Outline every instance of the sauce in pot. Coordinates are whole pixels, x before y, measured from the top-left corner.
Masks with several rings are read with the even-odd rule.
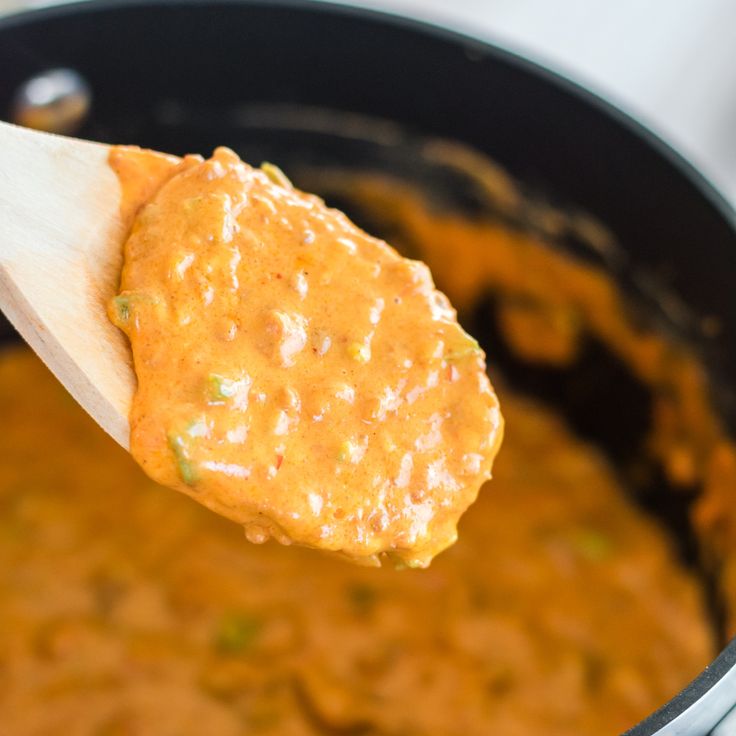
[[[544,408],[501,387],[509,431],[494,474],[493,493],[483,493],[460,522],[460,541],[423,571],[361,568],[307,549],[249,545],[237,527],[148,480],[131,458],[94,424],[28,350],[7,350],[0,358],[0,409],[6,429],[0,436],[0,726],[3,736],[198,736],[364,734],[374,736],[614,736],[659,705],[709,661],[715,651],[703,599],[694,577],[682,568],[665,533],[634,506],[597,450],[574,438],[562,422]]]
[[[360,568],[304,548],[247,545],[237,527],[157,485],[79,408],[29,351],[18,349],[0,354],[0,410],[6,430],[0,437],[0,733],[21,736],[180,736],[263,734],[267,736],[614,736],[662,704],[713,658],[718,646],[702,587],[692,570],[684,566],[668,533],[632,500],[632,492],[595,447],[576,437],[558,415],[497,381],[509,429],[489,493],[482,493],[460,521],[460,540],[424,571]],[[652,413],[642,452],[658,461],[679,493],[703,486],[690,508],[704,559],[717,563],[728,631],[736,630],[735,452],[709,401],[704,367],[690,350],[634,320],[608,274],[551,249],[540,239],[493,222],[441,211],[396,181],[361,177],[339,181],[339,191],[385,219],[394,234],[432,265],[456,305],[470,313],[490,293],[501,305],[501,328],[512,350],[530,363],[568,366],[589,334],[603,342],[652,393]],[[175,162],[164,160],[131,200],[150,198]]]

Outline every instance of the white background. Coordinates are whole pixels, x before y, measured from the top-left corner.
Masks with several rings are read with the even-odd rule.
[[[574,78],[638,117],[687,156],[736,204],[736,0],[357,0],[356,4],[424,18],[492,40],[524,54]],[[0,0],[0,12],[49,3],[44,0]]]

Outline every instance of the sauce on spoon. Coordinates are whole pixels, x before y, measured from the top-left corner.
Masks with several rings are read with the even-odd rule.
[[[114,147],[109,160],[122,182],[124,214],[134,219],[125,247],[120,293],[110,301],[109,316],[130,338],[138,384],[130,416],[132,454],[154,480],[188,494],[211,509],[244,525],[248,539],[258,544],[270,538],[335,552],[362,564],[379,565],[382,557],[413,567],[426,567],[434,556],[457,540],[457,523],[488,477],[501,441],[503,425],[498,403],[485,371],[485,356],[474,340],[462,330],[446,297],[436,290],[426,265],[404,258],[384,242],[369,236],[315,196],[297,191],[276,167],[251,168],[228,149],[220,148],[206,161],[194,155],[181,159],[132,148]]]

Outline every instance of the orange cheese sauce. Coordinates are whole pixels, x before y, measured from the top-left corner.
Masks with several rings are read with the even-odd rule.
[[[631,370],[642,383],[654,389],[655,411],[652,420],[651,448],[673,481],[684,486],[702,482],[710,453],[723,431],[711,405],[706,370],[688,348],[639,324],[614,280],[603,270],[567,256],[543,240],[488,218],[471,220],[456,212],[437,210],[414,188],[392,178],[359,174],[336,179],[341,195],[353,199],[368,212],[393,228],[399,238],[415,245],[416,252],[442,279],[441,285],[462,314],[470,311],[490,292],[497,298],[500,328],[514,353],[527,362],[564,366],[573,362],[584,339],[590,335],[598,339]]]
[[[509,428],[491,486],[459,521],[460,540],[425,570],[401,571],[352,566],[309,549],[249,545],[236,526],[154,483],[73,401],[28,350],[10,349],[0,354],[0,412],[7,430],[0,437],[0,733],[20,736],[201,736],[204,730],[220,736],[320,736],[327,733],[373,736],[613,736],[631,726],[677,692],[716,654],[718,641],[701,582],[682,562],[668,533],[635,503],[619,472],[549,409],[497,382]],[[338,192],[376,216],[408,251],[428,261],[459,310],[471,312],[490,292],[499,305],[499,326],[512,351],[526,362],[570,366],[587,334],[596,336],[653,393],[652,416],[642,451],[657,459],[675,487],[687,494],[699,489],[690,511],[704,561],[716,574],[728,632],[736,629],[736,452],[710,403],[705,368],[688,348],[637,323],[608,274],[552,249],[543,239],[501,225],[434,208],[420,193],[392,180],[361,176],[339,180]],[[133,218],[143,200],[164,195],[163,184],[203,165],[196,157],[180,161],[125,149],[113,163],[137,185],[126,189],[125,211]],[[115,315],[132,334],[138,318],[154,316],[169,325],[170,271],[187,252],[165,258],[156,243],[139,242],[141,259],[162,257],[142,296],[133,290],[116,304]],[[212,370],[180,356],[187,372],[146,371],[161,384],[175,376],[189,405],[220,426],[227,405],[211,404],[199,391]],[[191,496],[197,488],[181,482],[181,462],[204,457],[172,454],[166,437],[160,439],[162,472]],[[171,336],[151,331],[148,345],[138,331],[136,360],[170,354],[157,344]],[[207,284],[195,261],[184,271],[194,277],[191,293]],[[458,370],[474,369],[478,355],[459,365]],[[145,208],[138,219],[158,215]]]
[[[238,527],[156,484],[80,408],[28,350],[18,349],[0,353],[0,413],[8,430],[0,434],[0,727],[3,736],[252,736],[316,736],[326,734],[362,734],[373,736],[615,736],[660,705],[711,659],[716,648],[699,584],[680,564],[667,535],[633,504],[599,451],[574,437],[562,421],[541,406],[500,386],[509,430],[492,485],[461,520],[459,542],[423,571],[361,568],[306,549],[248,545]]]
[[[426,567],[434,556],[455,542],[457,523],[489,476],[501,440],[503,424],[497,400],[485,372],[484,353],[462,329],[446,297],[435,289],[427,266],[401,257],[384,242],[371,237],[315,197],[298,191],[273,167],[255,171],[227,149],[218,149],[208,162],[191,156],[183,160],[117,147],[110,159],[122,182],[124,213],[135,217],[125,248],[120,294],[111,301],[110,317],[130,338],[138,384],[130,416],[132,455],[155,481],[177,489],[245,527],[249,541],[260,543],[270,538],[330,551],[367,565],[378,565],[382,556],[412,567]]]
[[[497,302],[499,328],[512,351],[525,362],[564,367],[574,363],[582,343],[591,336],[603,343],[651,393],[653,406],[644,454],[657,462],[672,485],[686,495],[699,491],[690,509],[691,522],[697,533],[701,562],[715,579],[725,618],[724,637],[736,636],[736,446],[715,410],[706,368],[690,347],[642,325],[613,279],[602,269],[575,259],[554,247],[555,233],[562,229],[566,215],[556,211],[545,213],[552,222],[548,239],[514,229],[490,217],[470,219],[457,212],[433,206],[417,188],[389,176],[344,172],[319,173],[314,183],[328,193],[336,193],[392,232],[398,243],[426,262],[441,279],[440,285],[463,315],[470,312],[491,293]],[[511,182],[486,158],[474,154],[468,168],[483,184],[490,200],[500,203],[502,211],[514,209],[516,196]],[[597,223],[584,222],[585,230],[604,244],[608,237]],[[451,149],[447,155],[457,164],[468,151]]]

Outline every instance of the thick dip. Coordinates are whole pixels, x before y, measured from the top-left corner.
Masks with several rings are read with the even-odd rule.
[[[369,236],[318,198],[295,190],[276,168],[252,169],[228,149],[218,148],[210,161],[191,156],[182,160],[123,147],[112,150],[111,164],[122,180],[125,207],[136,214],[126,246],[120,293],[110,304],[110,316],[131,340],[138,387],[131,410],[131,453],[156,482],[181,490],[212,509],[244,525],[250,541],[278,540],[331,551],[365,564],[379,564],[382,556],[413,567],[423,567],[457,539],[457,523],[488,477],[504,430],[497,400],[486,374],[484,353],[457,323],[455,311],[435,286],[425,264],[403,258],[386,243]]]

